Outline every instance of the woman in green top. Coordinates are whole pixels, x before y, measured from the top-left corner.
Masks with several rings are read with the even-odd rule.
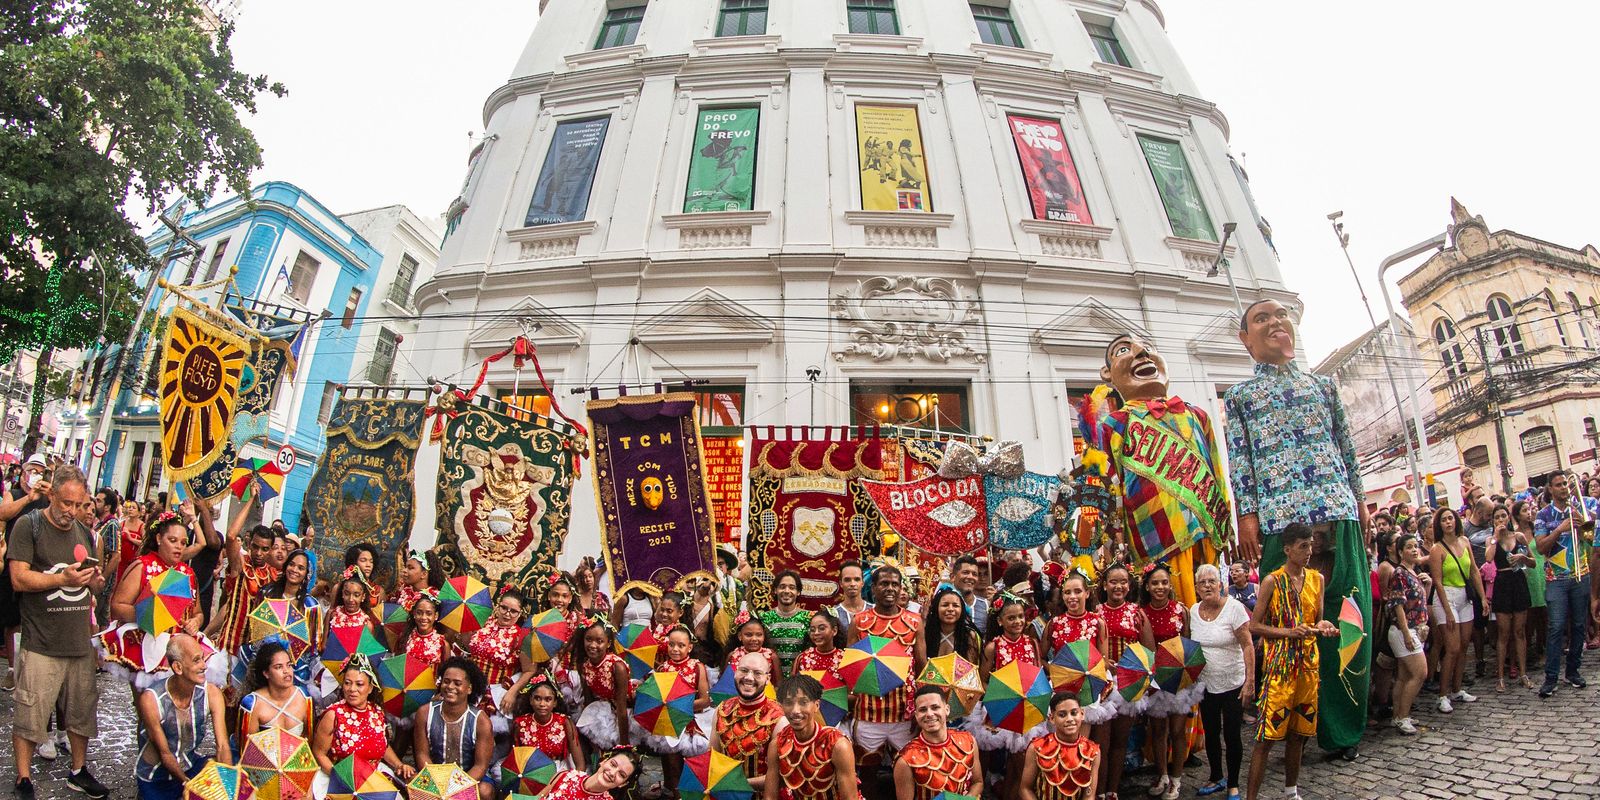
[[[791,570],[785,570],[775,575],[772,587],[774,604],[772,608],[761,611],[758,615],[768,630],[768,642],[779,657],[783,673],[788,674],[794,661],[805,647],[811,616],[810,612],[797,604],[802,587],[800,574]]]
[[[1477,699],[1462,688],[1465,663],[1463,658],[1464,644],[1471,638],[1476,611],[1474,598],[1484,597],[1482,581],[1474,561],[1470,543],[1461,534],[1461,522],[1456,510],[1445,508],[1437,510],[1433,520],[1434,542],[1430,549],[1429,568],[1436,590],[1433,606],[1433,614],[1439,634],[1435,641],[1441,646],[1440,670],[1439,709],[1441,713],[1452,713],[1452,701],[1473,702]],[[1469,594],[1469,584],[1476,594]]]

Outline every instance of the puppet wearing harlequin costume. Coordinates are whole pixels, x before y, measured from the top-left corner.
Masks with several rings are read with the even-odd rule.
[[[1226,476],[1211,422],[1206,412],[1168,394],[1166,363],[1152,345],[1133,335],[1117,336],[1108,346],[1101,378],[1110,382],[1122,399],[1122,407],[1099,414],[1089,447],[1104,450],[1108,475],[1116,486],[1130,550],[1137,564],[1164,560],[1171,566],[1174,597],[1188,607],[1196,601],[1192,576],[1200,563],[1215,563],[1219,551],[1231,546],[1233,534]]]

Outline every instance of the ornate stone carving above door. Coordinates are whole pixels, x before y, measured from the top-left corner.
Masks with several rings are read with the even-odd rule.
[[[848,343],[833,354],[836,360],[862,357],[881,362],[902,359],[909,361],[919,358],[938,363],[961,359],[974,363],[985,363],[987,354],[974,348],[967,337],[977,329],[978,313],[976,300],[965,293],[959,285],[948,279],[903,275],[894,277],[877,277],[859,281],[855,287],[835,292],[831,304],[834,317],[845,324]]]

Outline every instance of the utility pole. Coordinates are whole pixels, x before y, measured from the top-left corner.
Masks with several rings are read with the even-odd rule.
[[[1495,426],[1497,450],[1499,460],[1502,492],[1508,496],[1512,495],[1511,475],[1504,429],[1505,414],[1488,351],[1485,326],[1479,326],[1475,331],[1484,367],[1484,380],[1489,402],[1488,412],[1493,416]]]

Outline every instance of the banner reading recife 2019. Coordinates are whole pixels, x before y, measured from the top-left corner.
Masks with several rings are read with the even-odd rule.
[[[1080,179],[1060,124],[1053,120],[1008,115],[1007,120],[1012,134],[1027,187],[1034,218],[1088,225],[1093,221],[1083,193]]]
[[[685,213],[724,211],[743,211],[752,209],[759,117],[759,107],[744,107],[701,110],[695,136],[683,209]]]
[[[528,227],[580,221],[585,217],[591,189],[609,122],[609,116],[594,119],[565,121],[558,123],[539,176],[525,222]]]
[[[863,211],[934,211],[916,108],[857,105],[856,110],[858,151]]]

